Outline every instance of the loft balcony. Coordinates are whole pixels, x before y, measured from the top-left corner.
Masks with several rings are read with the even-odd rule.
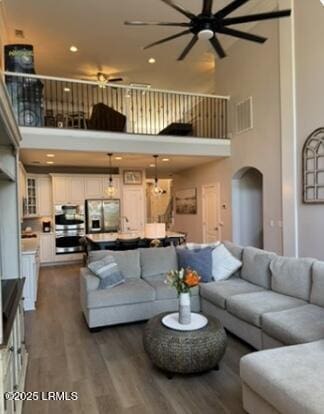
[[[5,72],[5,79],[9,95],[23,139],[22,148],[63,148],[69,150],[85,150],[90,151],[107,150],[107,144],[112,151],[122,151],[147,153],[158,152],[188,155],[230,156],[230,143],[228,139],[227,126],[228,97],[203,94],[186,93],[177,91],[160,90],[141,86],[129,86],[113,84],[100,84],[95,81],[78,80],[9,72]],[[89,149],[89,139],[92,143]]]

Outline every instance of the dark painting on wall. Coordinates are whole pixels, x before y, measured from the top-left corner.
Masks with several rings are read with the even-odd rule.
[[[176,191],[175,196],[175,202],[176,214],[197,214],[197,191],[196,187],[191,189],[179,190]]]

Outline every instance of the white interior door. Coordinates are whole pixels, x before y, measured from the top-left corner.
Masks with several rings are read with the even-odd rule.
[[[123,192],[123,215],[127,218],[128,222],[126,225],[129,231],[143,231],[144,227],[145,217],[145,210],[144,191],[143,187],[124,187]]]
[[[202,191],[202,202],[203,224],[203,239],[204,243],[212,243],[221,240],[221,233],[220,210],[220,189],[219,183],[203,186]]]

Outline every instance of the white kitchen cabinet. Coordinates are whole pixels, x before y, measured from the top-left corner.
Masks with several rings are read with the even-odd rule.
[[[39,248],[35,252],[31,252],[23,253],[21,258],[22,266],[22,275],[25,279],[24,292],[24,310],[27,311],[31,310],[35,310],[36,306],[38,288],[39,268],[40,264],[39,257]]]
[[[85,199],[99,199],[103,197],[103,178],[99,176],[86,176],[85,179]]]
[[[6,344],[0,350],[0,413],[7,414],[22,414],[22,401],[13,401],[4,399],[4,394],[7,392],[20,392],[24,390],[24,386],[27,364],[27,355],[25,347],[24,332],[23,328],[24,324],[24,321],[22,309],[22,300],[18,305],[18,306],[10,335]]]
[[[144,190],[142,186],[135,187],[127,186],[123,186],[123,214],[128,220],[127,226],[127,230],[132,231],[144,231],[145,215],[145,205]]]
[[[26,216],[31,217],[37,217],[38,215],[38,196],[37,179],[36,177],[29,175],[27,175],[26,183],[27,193],[27,212]]]
[[[77,175],[71,176],[73,175],[52,175],[53,195],[53,203],[58,205],[67,204],[83,204],[85,196],[84,190],[84,177]]]
[[[50,176],[38,176],[36,180],[37,180],[37,198],[38,216],[51,216],[53,212],[52,189],[52,184]]]
[[[27,190],[26,199],[27,207],[25,212],[24,217],[33,217],[52,216],[52,187],[51,180],[50,176],[46,175],[34,175],[26,174],[26,192]]]
[[[84,202],[85,196],[84,177],[75,175],[77,176],[74,176],[66,177],[68,184],[67,186],[68,190],[67,198],[67,202],[80,205],[85,203]]]
[[[56,204],[63,204],[67,203],[67,199],[69,195],[69,181],[68,181],[66,176],[54,176],[52,177],[53,197],[53,203]]]
[[[39,235],[40,245],[40,264],[46,264],[55,262],[55,234],[53,233],[42,233]]]

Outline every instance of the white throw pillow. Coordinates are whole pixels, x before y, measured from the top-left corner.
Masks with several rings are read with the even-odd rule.
[[[223,244],[219,244],[212,252],[212,277],[214,281],[226,280],[227,279],[238,270],[242,267],[242,262],[235,258],[228,250]]]

